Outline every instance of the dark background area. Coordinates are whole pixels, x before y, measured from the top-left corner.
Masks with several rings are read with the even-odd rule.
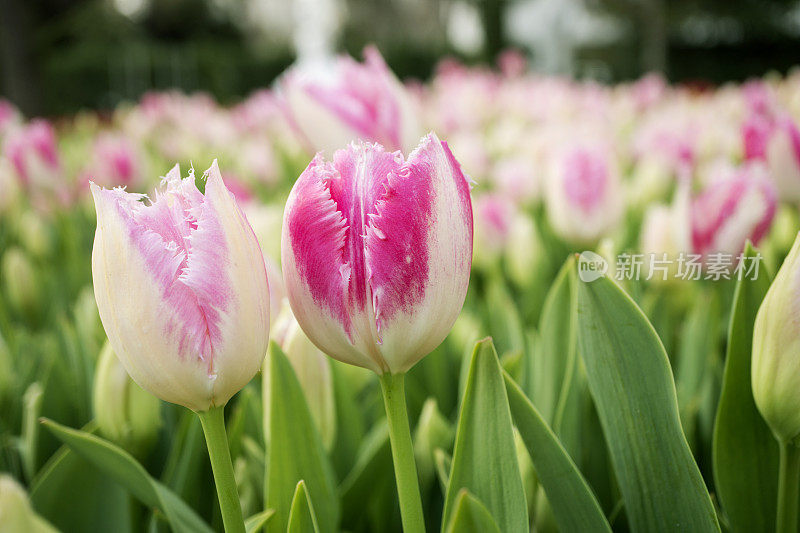
[[[58,116],[84,109],[109,109],[123,101],[136,100],[144,91],[176,87],[186,91],[206,91],[227,104],[271,83],[295,58],[291,40],[291,0],[145,0],[136,14],[122,14],[115,0],[0,0],[0,94],[14,102],[28,115]],[[650,71],[662,71],[671,81],[710,84],[737,81],[775,71],[783,74],[800,61],[800,2],[793,0],[562,0],[579,6],[582,11],[613,21],[619,30],[612,41],[584,42],[575,47],[575,65],[569,73],[577,77],[597,77],[606,82],[629,80]],[[502,49],[515,46],[535,60],[536,52],[507,32],[508,11],[524,0],[340,0],[343,8],[339,47],[357,56],[365,44],[375,42],[400,78],[428,79],[440,58],[453,55],[469,63],[492,63]],[[466,53],[451,44],[447,31],[452,6],[460,1],[479,15],[484,36],[479,49]],[[261,28],[253,21],[249,10],[259,1],[268,21]],[[282,12],[271,21],[270,6]]]

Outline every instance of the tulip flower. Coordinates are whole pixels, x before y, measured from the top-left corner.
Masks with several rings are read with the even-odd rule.
[[[512,229],[512,224],[516,221],[517,209],[511,201],[499,194],[486,194],[475,198],[474,211],[476,225],[473,256],[473,261],[476,267],[481,267],[488,270],[493,267],[507,246]]]
[[[403,87],[390,70],[376,48],[370,46],[364,50],[364,63],[359,63],[348,56],[341,56],[331,64],[321,63],[303,64],[295,67],[285,74],[280,86],[287,109],[294,124],[306,138],[314,149],[332,151],[356,139],[379,143],[392,150],[412,148],[419,135],[418,121],[410,100]]]
[[[768,167],[770,176],[775,183],[781,200],[793,202],[800,200],[800,130],[788,114],[775,117],[753,114],[743,125],[744,150],[746,159],[765,161]]]
[[[798,512],[798,486],[800,482],[800,449],[795,445],[800,434],[800,334],[797,321],[798,309],[797,303],[800,292],[800,279],[797,274],[800,267],[800,233],[770,287],[758,311],[753,332],[753,338],[751,374],[753,397],[759,411],[778,441],[780,450],[777,531],[796,531]]]
[[[318,154],[295,183],[285,208],[282,241],[282,264],[288,297],[295,316],[310,340],[325,353],[341,361],[373,370],[380,376],[390,431],[404,530],[421,531],[424,527],[404,397],[403,374],[444,340],[460,311],[467,291],[471,263],[473,229],[469,183],[446,144],[430,133],[406,160],[400,152],[387,152],[379,145],[360,142],[336,152],[329,163]]]
[[[776,209],[776,194],[775,187],[767,177],[762,166],[751,164],[717,175],[699,196],[693,199],[691,210],[691,241],[694,252],[705,256],[711,253],[723,253],[735,255],[741,252],[747,239],[756,245],[770,228]]]
[[[217,485],[226,530],[244,530],[224,428],[223,408],[229,399],[250,381],[259,369],[268,345],[269,293],[264,261],[256,237],[232,194],[225,188],[216,160],[206,173],[205,196],[196,189],[193,172],[183,180],[177,165],[167,174],[153,202],[144,202],[144,195],[128,193],[121,189],[105,190],[92,183],[98,222],[92,258],[93,281],[100,317],[113,349],[130,375],[141,387],[164,400],[196,410],[203,423]]]
[[[29,191],[35,203],[41,205],[54,196],[63,203],[67,201],[68,195],[65,184],[62,180],[62,168],[57,147],[55,132],[51,125],[47,121],[39,119],[10,133],[5,140],[4,153],[10,162],[23,189]]]
[[[97,138],[93,144],[91,157],[87,170],[83,172],[88,178],[103,186],[117,186],[136,187],[141,183],[142,179],[141,157],[133,143],[126,137],[109,134],[103,134]]]
[[[579,144],[567,148],[555,157],[552,163],[546,186],[546,204],[548,219],[555,232],[565,240],[575,244],[591,244],[615,229],[620,221],[623,213],[623,197],[619,173],[613,154],[607,149],[599,145],[587,144]]]

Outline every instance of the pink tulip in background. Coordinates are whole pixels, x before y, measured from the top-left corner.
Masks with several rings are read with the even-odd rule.
[[[65,203],[68,196],[66,184],[63,180],[62,166],[57,146],[55,131],[49,122],[41,119],[32,121],[27,125],[12,131],[4,141],[4,155],[10,162],[23,189],[29,191],[33,202],[40,204],[54,197]]]
[[[92,258],[94,290],[101,319],[112,347],[131,376],[139,385],[162,399],[200,412],[223,405],[252,379],[260,367],[267,348],[269,325],[269,291],[264,262],[256,237],[231,192],[225,187],[216,160],[206,173],[205,196],[196,189],[193,173],[183,180],[177,165],[167,174],[153,201],[145,201],[145,195],[129,193],[120,188],[109,190],[91,184],[97,212],[97,228]]]
[[[742,129],[745,159],[750,160],[763,161],[767,164],[770,176],[775,183],[781,200],[794,202],[800,200],[800,130],[790,116],[786,114],[779,114],[775,116],[753,112],[743,125]]]
[[[282,264],[287,293],[296,318],[312,342],[333,358],[381,373],[401,374],[441,343],[461,310],[468,286],[472,252],[473,227],[469,183],[446,144],[430,133],[406,159],[400,152],[387,152],[380,145],[358,142],[336,152],[330,162],[318,154],[295,183],[285,209],[282,240]]]
[[[123,186],[130,188],[136,188],[141,185],[144,177],[140,162],[145,159],[130,138],[124,136],[105,133],[98,136],[93,145],[89,163],[83,175],[88,179],[104,187]]]
[[[348,56],[341,56],[330,63],[300,65],[287,72],[280,83],[280,90],[291,120],[315,150],[326,150],[331,152],[357,139],[379,143],[391,150],[410,150],[419,137],[419,125],[411,100],[405,89],[388,67],[376,48],[370,46],[364,50],[364,63],[359,63]]]
[[[624,206],[619,172],[613,152],[602,144],[590,143],[576,143],[568,146],[552,159],[545,188],[546,207],[549,221],[556,233],[565,240],[577,244],[590,244],[614,230],[621,221]]]
[[[750,164],[731,171],[728,175],[722,175],[713,180],[691,203],[691,239],[693,251],[704,256],[713,253],[723,253],[735,255],[742,251],[747,239],[756,246],[770,228],[776,210],[777,196],[775,186],[769,179],[763,166],[758,164]]]

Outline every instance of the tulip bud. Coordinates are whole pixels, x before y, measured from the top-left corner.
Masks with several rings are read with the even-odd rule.
[[[26,210],[19,218],[18,225],[18,232],[20,242],[29,253],[38,258],[43,258],[49,255],[53,245],[53,241],[49,226],[44,221],[40,215],[30,210]]]
[[[269,291],[264,261],[255,235],[231,193],[225,187],[215,160],[206,173],[205,196],[196,189],[193,173],[181,180],[177,164],[167,175],[153,202],[143,202],[144,195],[128,193],[121,189],[106,190],[91,184],[98,220],[92,257],[93,283],[100,317],[112,348],[129,374],[141,387],[164,400],[200,411],[223,405],[252,379],[259,368],[267,348],[269,316]]]
[[[800,292],[800,233],[769,289],[759,309],[754,326],[752,360],[752,386],[754,399],[761,414],[778,439],[782,441],[792,440],[800,434],[800,338],[800,331],[797,324],[797,299]]]
[[[551,166],[546,187],[546,204],[548,219],[555,232],[564,239],[574,244],[585,245],[591,244],[613,231],[620,221],[623,211],[623,199],[619,172],[612,152],[600,146],[580,145],[571,147],[557,155]]]
[[[533,218],[521,212],[516,215],[511,224],[509,239],[510,245],[506,247],[505,254],[507,271],[511,280],[521,287],[528,287],[544,269],[548,259],[545,249]]]
[[[0,474],[0,532],[51,533],[57,533],[57,529],[35,513],[31,506],[27,495],[22,487],[10,476],[6,474]]]
[[[364,63],[359,63],[348,56],[339,57],[333,64],[305,64],[293,68],[285,74],[281,84],[281,90],[293,122],[315,150],[330,152],[357,139],[379,143],[391,150],[411,149],[419,134],[417,117],[403,86],[392,73],[375,47],[369,47],[364,50]]]
[[[400,152],[387,152],[379,145],[357,143],[335,153],[331,164],[318,155],[296,181],[285,207],[282,243],[282,262],[286,289],[295,317],[312,342],[329,355],[341,361],[373,370],[377,374],[405,372],[443,341],[461,310],[468,286],[472,252],[473,228],[469,184],[446,144],[430,133],[406,160]]]
[[[19,314],[29,320],[35,319],[40,310],[41,294],[34,267],[27,255],[20,249],[16,247],[11,247],[3,254],[1,271],[5,294],[7,295],[10,306]]]
[[[100,354],[95,375],[93,395],[93,408],[98,428],[103,436],[119,444],[126,449],[136,452],[146,449],[155,439],[161,426],[161,403],[157,398],[146,392],[131,379],[107,342]]]
[[[290,362],[297,377],[326,449],[330,449],[334,442],[336,431],[336,418],[333,379],[329,359],[307,337],[295,319],[286,302],[280,316],[275,322],[275,342],[279,344]],[[267,391],[271,381],[265,378],[262,382],[265,390],[264,397],[266,403],[270,397]],[[269,372],[268,364],[264,371]],[[270,412],[267,406],[265,413]]]

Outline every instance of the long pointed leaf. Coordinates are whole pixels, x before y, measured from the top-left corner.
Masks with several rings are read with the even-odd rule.
[[[173,529],[179,532],[211,532],[210,528],[200,517],[177,496],[162,484],[151,477],[141,465],[128,453],[107,441],[88,433],[66,427],[45,419],[42,423],[58,438],[68,446],[77,454],[123,486],[142,502],[163,512]]]
[[[316,516],[315,517],[314,508],[306,488],[305,482],[301,480],[297,485],[293,498],[289,515],[287,533],[319,533]]]
[[[321,531],[332,532],[337,529],[339,521],[339,508],[333,469],[325,453],[323,445],[306,402],[302,389],[288,360],[277,344],[271,341],[268,356],[270,391],[268,422],[269,432],[266,497],[267,507],[275,510],[275,515],[266,526],[269,532],[283,532],[288,522],[293,493],[299,480],[304,480],[309,493],[317,505],[316,511]]]
[[[610,532],[611,530],[596,499],[576,466],[537,410],[509,375],[504,375],[512,416],[531,457],[540,482],[546,493],[557,522],[562,531]]]
[[[625,511],[633,531],[662,531],[666,528],[698,532],[719,531],[716,514],[698,467],[693,458],[680,425],[675,387],[667,356],[655,331],[634,301],[612,281],[604,276],[592,282],[578,282],[578,335],[579,351],[585,363],[590,390],[595,402],[625,504]]]
[[[500,533],[499,527],[486,507],[466,489],[462,489],[457,498],[454,511],[453,516],[447,528],[447,533]]]
[[[769,274],[762,270],[757,279],[742,278],[737,283],[729,327],[727,353],[723,382],[714,431],[713,448],[714,478],[718,496],[733,532],[775,531],[778,460],[778,446],[771,432],[758,411],[753,398],[751,384],[751,355],[753,330],[756,314],[770,284]],[[745,253],[748,258],[754,258],[756,253],[749,244]]]
[[[443,532],[455,510],[456,500],[461,489],[466,488],[483,502],[504,532],[527,532],[529,528],[526,499],[516,454],[511,416],[500,366],[492,341],[488,338],[477,343],[473,354],[459,418],[450,476],[446,494],[442,526]]]

